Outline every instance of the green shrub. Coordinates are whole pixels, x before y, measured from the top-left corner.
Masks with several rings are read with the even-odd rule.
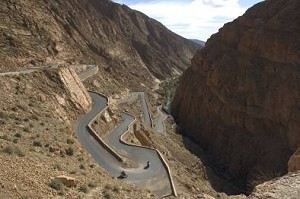
[[[62,190],[64,186],[62,182],[58,180],[52,179],[49,184],[50,187],[56,190]]]
[[[40,147],[42,147],[43,146],[41,142],[39,141],[34,141],[33,144],[33,146]]]
[[[111,189],[112,188],[110,184],[106,184],[104,188],[107,189]]]
[[[19,157],[23,157],[26,155],[18,148],[10,145],[6,147],[1,151],[10,155],[15,154],[19,156]]]
[[[30,131],[29,127],[24,127],[23,130],[25,132],[30,132]]]
[[[73,170],[68,173],[72,174],[76,174],[77,173],[76,170]]]
[[[118,186],[114,185],[112,191],[118,193],[119,193],[120,189]]]
[[[2,150],[3,152],[8,154],[11,155],[14,153],[14,147],[12,146],[8,146],[6,147]]]
[[[7,140],[7,141],[11,141],[11,139],[6,135],[2,135],[1,137],[0,135],[0,139]]]
[[[31,115],[31,119],[38,121],[39,119],[37,115]]]
[[[9,115],[6,113],[2,111],[0,111],[0,118],[7,119],[9,118]]]
[[[14,153],[20,157],[24,157],[25,155],[19,148],[15,147],[15,149]]]
[[[67,139],[67,144],[74,144],[74,140],[70,139]]]
[[[111,197],[111,195],[109,191],[108,190],[104,190],[103,193],[103,197],[106,199],[110,199]]]
[[[60,164],[56,163],[55,165],[54,163],[54,169],[57,169],[58,171],[62,171],[62,168]]]
[[[73,156],[74,154],[74,149],[71,147],[67,147],[69,148],[65,149],[66,154],[70,156]]]
[[[34,103],[33,102],[29,102],[28,105],[28,106],[33,107],[34,107]]]
[[[88,187],[93,188],[97,187],[97,184],[94,182],[90,182],[88,185]]]
[[[27,105],[21,104],[16,106],[18,107],[18,108],[26,112],[28,111],[28,109]]]
[[[85,185],[80,185],[79,189],[78,190],[82,192],[87,193],[88,191],[88,187]]]
[[[15,137],[20,138],[23,136],[19,133],[17,133],[16,132]]]
[[[18,110],[18,108],[17,107],[13,107],[12,110],[12,111],[17,112]]]
[[[81,162],[85,159],[83,157],[79,157],[78,160],[80,162]]]
[[[86,167],[82,164],[80,164],[79,168],[84,170],[85,168]]]

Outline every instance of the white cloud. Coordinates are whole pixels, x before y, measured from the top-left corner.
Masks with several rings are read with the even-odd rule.
[[[127,5],[133,9],[138,10],[148,15],[149,16],[158,20],[170,29],[178,34],[183,36],[187,38],[192,38],[204,40],[204,41],[210,37],[210,35],[218,31],[218,29],[222,27],[224,23],[231,21],[235,18],[243,14],[247,10],[239,5],[238,0],[195,0],[187,2],[181,1],[174,1],[166,0],[164,1],[158,1],[144,2],[132,4]]]

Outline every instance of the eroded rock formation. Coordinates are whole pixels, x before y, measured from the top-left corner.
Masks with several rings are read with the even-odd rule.
[[[227,24],[208,40],[205,47],[197,52],[192,61],[192,66],[183,75],[172,106],[172,113],[183,131],[202,145],[207,152],[212,155],[218,167],[229,173],[233,178],[247,182],[255,178],[267,179],[287,172],[287,164],[290,157],[300,146],[300,19],[300,0],[269,0],[258,4],[250,9],[242,16],[232,22]]]

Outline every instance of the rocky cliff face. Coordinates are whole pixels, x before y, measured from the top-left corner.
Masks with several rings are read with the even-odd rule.
[[[144,76],[145,82],[154,80],[148,76],[153,75],[158,78],[167,77],[175,73],[181,72],[189,66],[190,59],[198,47],[196,44],[173,33],[164,27],[163,25],[139,12],[132,10],[125,5],[121,6],[108,0],[73,0],[69,1],[61,0],[48,1],[44,0],[35,1],[29,0],[5,0],[0,2],[0,71],[7,71],[30,65],[36,65],[70,63],[78,63],[97,64],[111,73],[116,74],[116,78],[121,74],[126,74],[129,80],[131,78],[138,80],[138,76]]]
[[[220,31],[209,39],[204,48],[198,51],[192,60],[192,67],[185,72],[182,78],[174,100],[172,104],[172,113],[183,131],[202,145],[213,156],[220,168],[229,173],[236,179],[248,181],[254,178],[271,178],[286,172],[289,158],[300,146],[300,47],[300,2],[296,0],[269,0],[258,4],[250,9],[242,16],[231,23],[226,24]]]

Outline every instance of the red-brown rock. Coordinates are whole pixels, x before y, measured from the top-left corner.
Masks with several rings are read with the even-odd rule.
[[[202,145],[227,172],[237,179],[247,180],[256,177],[271,177],[287,172],[287,164],[290,157],[300,146],[300,17],[300,0],[267,0],[249,9],[245,14],[234,21],[225,25],[220,31],[209,39],[204,48],[198,51],[192,60],[192,66],[184,74],[172,105],[172,113],[183,131]]]
[[[190,65],[190,60],[199,45],[170,31],[159,22],[137,11],[131,10],[129,7],[115,3],[109,0],[53,0],[49,1],[13,0],[11,1],[0,1],[0,46],[4,46],[0,50],[0,72],[12,70],[30,65],[34,65],[38,66],[47,64],[76,63],[97,64],[101,67],[114,74],[117,78],[123,78],[125,76],[138,82],[145,78],[150,82],[152,81],[151,74],[158,78],[168,77],[177,72],[181,72]]]

